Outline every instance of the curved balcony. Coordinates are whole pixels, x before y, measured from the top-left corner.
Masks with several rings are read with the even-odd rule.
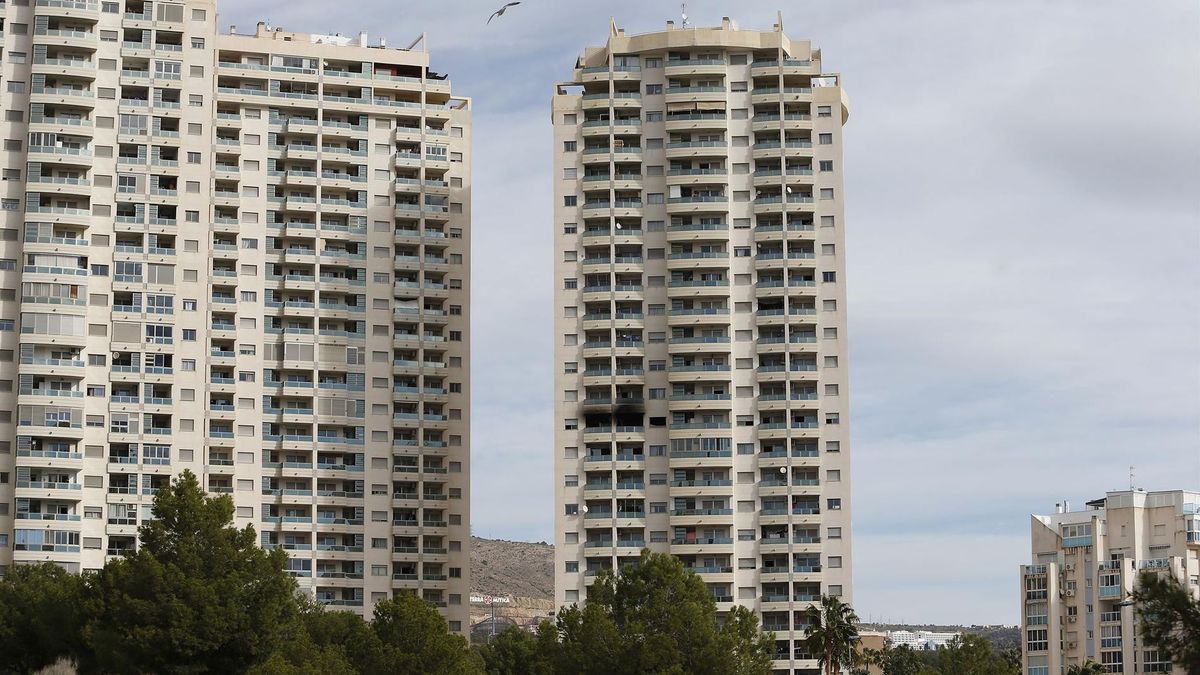
[[[699,469],[713,467],[728,468],[733,466],[732,451],[704,451],[672,451],[669,458],[669,466],[673,469],[680,469],[695,468]],[[673,433],[672,438],[677,437]]]
[[[41,45],[70,47],[95,51],[98,45],[98,34],[94,32],[65,29],[50,29],[35,29],[31,40],[35,46]]]
[[[792,140],[781,143],[775,139],[771,141],[763,141],[755,143],[752,148],[753,157],[757,159],[783,157],[793,158],[798,157],[812,157],[813,153],[811,141]]]
[[[700,268],[728,268],[730,256],[728,251],[700,251],[693,252],[670,253],[667,257],[667,270],[684,270]]]
[[[642,104],[642,97],[640,92],[616,92],[611,95],[606,93],[583,94],[582,99],[582,106],[584,110],[614,108],[627,109],[640,108]]]
[[[718,554],[732,554],[734,543],[732,537],[693,537],[691,538],[678,538],[670,541],[670,552],[677,555]]]
[[[732,405],[731,396],[727,394],[674,394],[669,399],[668,406],[670,411],[686,411],[711,410],[728,411]],[[676,425],[672,425],[672,430],[681,430]],[[729,428],[728,425],[719,428]]]
[[[755,214],[765,214],[781,212],[785,210],[784,203],[788,205],[787,211],[813,211],[815,202],[811,194],[787,194],[785,199],[782,195],[761,196],[754,199],[753,208]]]
[[[708,241],[726,241],[729,235],[730,227],[728,223],[710,224],[698,224],[668,225],[667,230],[667,242]]]
[[[712,111],[710,112],[696,112],[684,114],[667,115],[664,120],[666,131],[686,131],[701,130],[724,131],[728,124],[728,118],[725,111]]]
[[[701,184],[726,184],[729,179],[728,169],[722,168],[720,169],[672,169],[667,171],[665,181],[667,185],[687,186]]]
[[[724,102],[726,97],[726,88],[722,86],[678,86],[674,87],[666,87],[664,91],[667,104],[697,101],[712,102]]]
[[[786,58],[781,62],[775,59],[765,60],[757,60],[751,63],[751,74],[755,77],[776,75],[781,72],[785,75],[800,75],[815,74],[819,72],[819,66],[809,59],[796,59]]]
[[[811,187],[814,183],[813,173],[812,169],[788,169],[786,175],[778,169],[756,170],[753,175],[753,183],[755,187],[767,186],[771,187],[784,185],[793,186],[811,186],[805,192],[812,192]]]
[[[672,383],[678,383],[708,381],[726,381],[730,380],[731,369],[728,364],[714,365],[697,364],[689,366],[672,366],[668,371],[668,381]],[[713,350],[703,350],[708,352]]]
[[[723,141],[692,141],[667,143],[665,149],[666,158],[671,159],[705,157],[725,157],[728,153],[728,142]]]
[[[782,88],[774,87],[754,87],[751,98],[754,105],[759,105],[775,103],[797,103],[812,101],[812,89],[808,87],[786,87]]]
[[[716,212],[721,213],[728,211],[729,199],[728,195],[700,195],[673,197],[668,199],[666,211],[670,214],[708,213]]]
[[[689,298],[703,296],[713,296],[724,297],[728,292],[729,282],[726,278],[718,280],[684,280],[668,282],[668,298]]]
[[[668,77],[679,76],[702,75],[725,75],[727,64],[724,59],[669,59],[664,62],[665,73]]]
[[[778,114],[761,113],[755,115],[752,119],[752,131],[761,132],[781,129],[788,130],[811,130],[813,126],[811,115],[806,113],[786,113],[782,115]]]
[[[99,19],[100,8],[98,2],[86,0],[36,0],[35,11],[38,16],[59,16],[69,18],[95,21]]]
[[[700,336],[698,337],[672,337],[668,339],[668,354],[718,353],[729,353],[731,342],[730,337],[710,337]],[[729,376],[725,375],[717,379],[727,380]]]

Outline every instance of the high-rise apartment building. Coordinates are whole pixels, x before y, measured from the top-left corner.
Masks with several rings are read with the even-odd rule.
[[[1106,497],[1087,503],[1085,511],[1070,511],[1069,504],[1060,504],[1053,515],[1031,516],[1032,564],[1020,567],[1023,671],[1026,675],[1057,675],[1088,660],[1100,663],[1108,673],[1169,673],[1172,665],[1155,649],[1141,642],[1131,598],[1139,574],[1146,572],[1175,576],[1200,599],[1200,492],[1132,490],[1107,493]]]
[[[358,38],[285,32],[260,24],[253,35],[218,34],[214,1],[11,0],[0,7],[4,33],[0,271],[0,556],[0,565],[52,561],[74,570],[91,569],[136,546],[136,526],[150,516],[151,495],[184,468],[195,473],[209,491],[233,496],[237,525],[254,524],[264,546],[287,549],[291,574],[324,604],[370,611],[374,602],[404,588],[444,607],[453,629],[467,629],[469,478],[469,103],[452,95],[449,80],[431,70],[424,48],[389,49]]]
[[[820,53],[805,41],[789,40],[778,23],[772,31],[739,30],[726,18],[720,28],[687,27],[631,36],[612,25],[606,46],[585,50],[570,82],[559,84],[553,100],[555,210],[556,602],[583,602],[596,572],[634,562],[643,548],[674,554],[705,580],[721,611],[747,605],[777,637],[776,669],[781,672],[815,671],[816,663],[803,649],[805,611],[827,593],[851,599],[850,478],[840,131],[849,113],[838,75],[824,71]]]

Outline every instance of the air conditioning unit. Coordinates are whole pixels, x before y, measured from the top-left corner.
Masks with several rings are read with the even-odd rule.
[[[1064,566],[1064,571],[1069,572],[1073,572],[1075,569],[1075,564],[1073,563],[1066,563]]]
[[[1064,592],[1065,597],[1074,597],[1075,595],[1075,590],[1073,589],[1066,589]]]
[[[1067,622],[1070,623],[1076,623],[1078,619],[1078,615],[1069,615],[1067,618]]]

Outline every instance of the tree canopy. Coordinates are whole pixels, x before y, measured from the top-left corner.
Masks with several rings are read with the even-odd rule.
[[[1146,643],[1158,649],[1162,655],[1180,665],[1184,673],[1200,673],[1200,601],[1192,595],[1187,586],[1172,576],[1150,572],[1144,572],[1139,575],[1133,597],[1143,636]]]
[[[544,623],[537,636],[519,636],[508,631],[481,652],[490,672],[528,674],[635,675],[644,673],[760,675],[770,673],[774,643],[771,635],[760,632],[755,615],[743,607],[734,607],[720,623],[717,618],[715,601],[702,580],[673,556],[643,551],[638,563],[617,573],[602,570],[591,587],[586,605],[568,607],[559,612],[555,624]]]
[[[52,564],[11,567],[0,580],[0,673],[31,673],[60,661],[74,661],[80,673],[251,673],[255,675],[354,675],[362,673],[393,673],[397,675],[466,675],[484,672],[481,658],[469,650],[464,637],[448,633],[446,622],[431,605],[408,592],[378,603],[370,623],[352,612],[328,611],[302,594],[286,571],[286,554],[280,549],[269,551],[257,546],[254,529],[233,527],[233,502],[226,496],[207,496],[192,473],[185,471],[154,496],[153,516],[140,527],[141,546],[137,551],[107,563],[99,572],[78,576]]]
[[[80,630],[76,603],[81,595],[82,578],[51,563],[34,565],[20,565],[10,568],[0,581],[0,655],[0,673],[29,673],[49,666],[63,658],[69,658],[77,649],[76,638]]]
[[[168,486],[158,491],[153,502],[153,517],[139,528],[141,545],[136,552],[106,564],[100,572],[88,578],[83,605],[84,620],[79,664],[82,672],[152,672],[161,673],[240,672],[270,655],[283,640],[286,629],[297,616],[296,583],[285,571],[286,555],[282,549],[267,551],[257,545],[253,527],[232,528],[233,502],[227,495],[207,496],[191,471],[185,471]]]

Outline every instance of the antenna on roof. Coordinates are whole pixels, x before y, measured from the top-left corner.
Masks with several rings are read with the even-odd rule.
[[[681,5],[682,28],[686,29],[688,26],[688,19],[686,7],[686,2]]]
[[[1130,489],[1132,492],[1135,488],[1135,467],[1131,465],[1129,468],[1129,483]]]

